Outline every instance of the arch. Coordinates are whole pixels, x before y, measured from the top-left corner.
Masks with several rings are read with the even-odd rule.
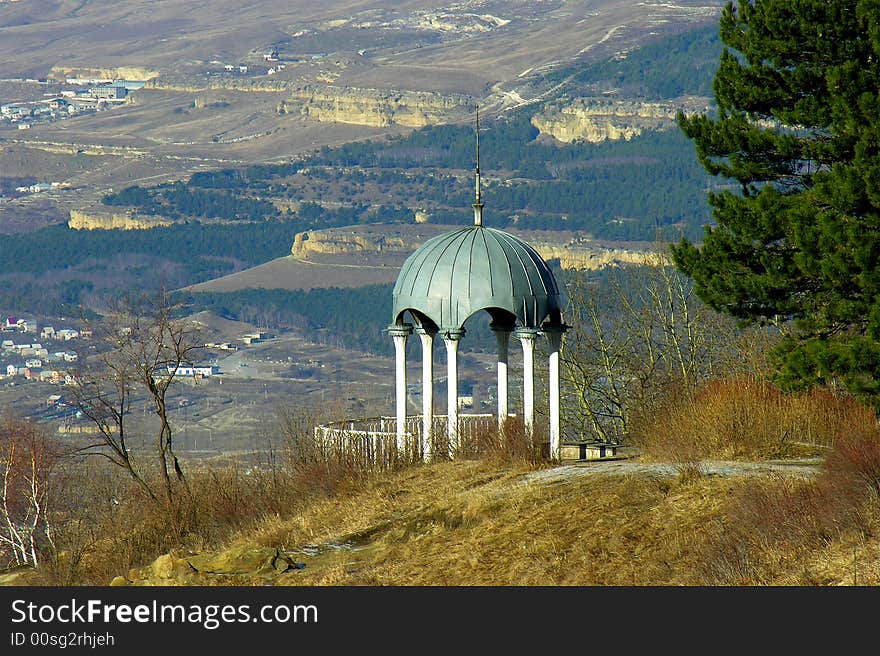
[[[436,322],[419,310],[412,308],[402,308],[395,315],[393,323],[396,325],[401,325],[405,323],[405,315],[408,311],[416,326],[429,332],[436,333],[439,329]]]

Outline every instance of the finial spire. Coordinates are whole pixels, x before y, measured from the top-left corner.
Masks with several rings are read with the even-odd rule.
[[[479,161],[479,110],[477,106],[476,111],[476,124],[475,128],[476,156],[475,183],[475,203],[473,204],[474,210],[474,226],[482,226],[482,214],[483,204],[481,200],[481,185]]]

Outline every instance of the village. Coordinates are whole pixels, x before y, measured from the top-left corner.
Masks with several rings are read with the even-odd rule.
[[[20,381],[36,381],[55,384],[70,385],[74,382],[71,364],[79,360],[78,350],[88,349],[94,351],[96,347],[91,342],[94,332],[88,328],[56,328],[51,325],[40,326],[36,320],[7,316],[0,329],[3,335],[0,345],[0,380],[6,380],[8,385]],[[248,346],[262,342],[275,335],[264,331],[251,331],[243,334],[233,341],[240,342],[241,346],[228,342],[207,342],[202,347],[207,351],[234,352],[243,346]],[[215,363],[205,364],[186,364],[173,369],[169,368],[168,373],[183,378],[201,379],[220,374],[220,366]],[[65,349],[51,352],[43,342],[65,343]]]
[[[96,429],[82,414],[73,399],[75,395],[64,391],[77,383],[82,362],[102,347],[91,328],[59,317],[52,320],[6,316],[0,322],[0,392],[4,401],[16,414],[51,426],[51,430],[60,434],[92,434]],[[202,345],[200,361],[161,371],[158,375],[174,375],[176,383],[173,395],[175,415],[183,428],[187,426],[197,434],[199,420],[225,408],[233,400],[224,395],[218,397],[225,378],[228,390],[236,396],[243,393],[248,397],[263,396],[267,380],[278,380],[272,364],[279,356],[270,360],[243,353],[272,343],[275,334],[262,330],[243,330],[220,341],[208,341]],[[140,415],[150,405],[145,399],[132,399]],[[222,435],[222,430],[216,432],[219,439]],[[231,447],[224,442],[222,449]],[[205,430],[213,436],[214,430]]]
[[[20,80],[54,87],[43,99],[0,103],[0,125],[15,125],[20,130],[30,129],[34,124],[49,122],[84,114],[107,110],[126,102],[129,93],[144,86],[144,81],[82,78],[67,78],[61,89],[56,91],[57,84],[46,80]]]

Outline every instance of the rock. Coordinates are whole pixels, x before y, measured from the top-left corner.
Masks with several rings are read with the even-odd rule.
[[[207,574],[239,575],[244,574],[264,574],[287,570],[289,563],[285,557],[280,555],[277,549],[269,547],[242,546],[224,551],[217,554],[198,555],[189,557],[186,560],[190,566],[200,573]],[[277,568],[284,566],[281,570]]]
[[[153,561],[150,567],[152,576],[159,578],[170,578],[173,572],[174,560],[171,554],[164,554]]]
[[[296,233],[290,253],[299,258],[307,259],[322,255],[373,253],[395,253],[408,254],[414,251],[433,235],[412,236],[354,232],[351,228],[339,228]],[[668,258],[660,253],[634,249],[604,247],[589,243],[572,242],[565,243],[532,242],[533,247],[545,260],[558,259],[563,269],[584,270],[598,270],[606,267],[627,264],[644,264],[654,266],[669,264]]]
[[[27,585],[30,577],[36,574],[36,569],[28,565],[21,565],[0,571],[0,586]]]
[[[549,135],[560,141],[567,143],[578,141],[597,143],[607,140],[631,139],[646,130],[664,130],[674,127],[677,112],[682,111],[687,114],[707,110],[710,102],[707,98],[685,97],[665,102],[614,101],[603,98],[575,98],[568,101],[549,104],[531,118],[531,122],[541,133]]]
[[[405,91],[347,87],[327,84],[323,85],[306,85],[293,88],[290,97],[285,104],[285,111],[290,112],[297,106],[301,115],[323,122],[343,123],[377,127],[396,125],[417,128],[449,122],[456,118],[460,118],[470,113],[472,105],[465,96],[422,91]]]
[[[172,225],[173,221],[159,216],[138,214],[131,212],[104,212],[92,210],[71,210],[68,225],[70,229],[85,230],[100,230],[121,229],[125,230],[150,229],[155,227]]]
[[[414,244],[408,242],[402,238],[388,236],[376,233],[367,235],[329,229],[327,230],[317,230],[296,234],[291,250],[292,254],[297,257],[308,259],[310,255],[320,254],[384,253],[405,252],[415,248]]]
[[[135,576],[130,572],[130,579],[134,580],[139,579],[159,580],[170,579],[185,579],[194,572],[193,568],[187,561],[187,559],[178,557],[172,553],[168,553],[158,557],[149,567],[139,571],[134,572]]]
[[[125,80],[139,80],[144,81],[157,77],[159,72],[142,67],[132,66],[125,66],[109,68],[81,67],[75,67],[55,65],[50,70],[48,77],[58,80],[63,81],[71,77],[98,79]]]

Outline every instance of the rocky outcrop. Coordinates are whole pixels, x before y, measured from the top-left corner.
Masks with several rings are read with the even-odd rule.
[[[132,66],[110,67],[106,68],[98,67],[73,67],[56,65],[51,68],[48,77],[53,79],[64,80],[71,78],[127,80],[143,81],[158,77],[159,72],[142,67]]]
[[[148,566],[130,570],[126,576],[117,576],[110,582],[110,586],[163,586],[221,584],[225,582],[242,583],[268,580],[291,570],[302,569],[305,565],[298,562],[290,555],[272,547],[263,547],[252,545],[243,545],[219,552],[191,555],[180,555],[174,552],[161,555]]]
[[[397,125],[416,128],[443,123],[462,117],[469,112],[470,103],[466,96],[428,92],[402,91],[358,88],[329,85],[307,85],[293,89],[289,98],[279,105],[278,113],[295,113],[323,122],[333,122],[378,127]]]
[[[148,229],[173,224],[171,220],[160,216],[139,214],[131,212],[118,212],[90,210],[70,210],[69,228],[79,230],[107,230],[116,229],[131,230]]]
[[[276,77],[257,77],[253,78],[220,75],[209,77],[189,75],[164,75],[147,83],[144,88],[190,92],[199,92],[209,90],[227,90],[247,92],[282,92],[290,94],[276,105],[278,115],[292,115],[303,116],[319,121],[378,127],[397,125],[416,128],[448,122],[465,116],[470,110],[470,99],[464,95],[351,87],[329,84],[302,85],[289,80]]]
[[[601,98],[577,98],[569,101],[549,104],[531,119],[532,124],[542,133],[553,137],[559,141],[567,143],[578,141],[597,143],[607,140],[632,139],[647,130],[662,130],[674,127],[677,112],[682,111],[687,114],[705,111],[709,106],[709,98],[688,97],[666,102],[613,101]]]
[[[115,156],[132,159],[147,157],[147,151],[138,148],[126,146],[113,146],[96,144],[52,142],[39,140],[9,139],[9,143],[19,144],[28,148],[57,154],[76,155],[109,156]]]
[[[197,92],[209,90],[225,90],[249,92],[285,92],[293,86],[290,80],[274,77],[245,77],[229,75],[205,76],[181,74],[164,74],[160,77],[150,80],[145,84],[143,88],[150,89],[191,92]]]
[[[659,253],[640,250],[597,246],[567,245],[559,245],[543,243],[533,243],[533,247],[544,260],[559,259],[561,268],[571,270],[597,270],[612,266],[627,264],[657,266],[663,264],[669,264],[668,259]]]
[[[416,250],[433,234],[422,237],[407,237],[403,235],[384,235],[373,232],[369,234],[342,229],[338,230],[331,229],[296,233],[291,250],[292,255],[301,259],[308,259],[326,255],[377,253],[395,253],[408,254]],[[529,241],[544,260],[558,259],[563,269],[584,270],[594,270],[625,264],[638,264],[657,265],[669,262],[661,253],[636,249],[602,246],[586,242],[554,243]]]
[[[295,234],[291,254],[302,259],[306,259],[317,254],[349,254],[369,252],[374,253],[405,252],[412,250],[417,246],[400,237],[391,237],[379,234],[366,235],[357,233],[347,234],[330,230],[323,231],[318,230]]]

